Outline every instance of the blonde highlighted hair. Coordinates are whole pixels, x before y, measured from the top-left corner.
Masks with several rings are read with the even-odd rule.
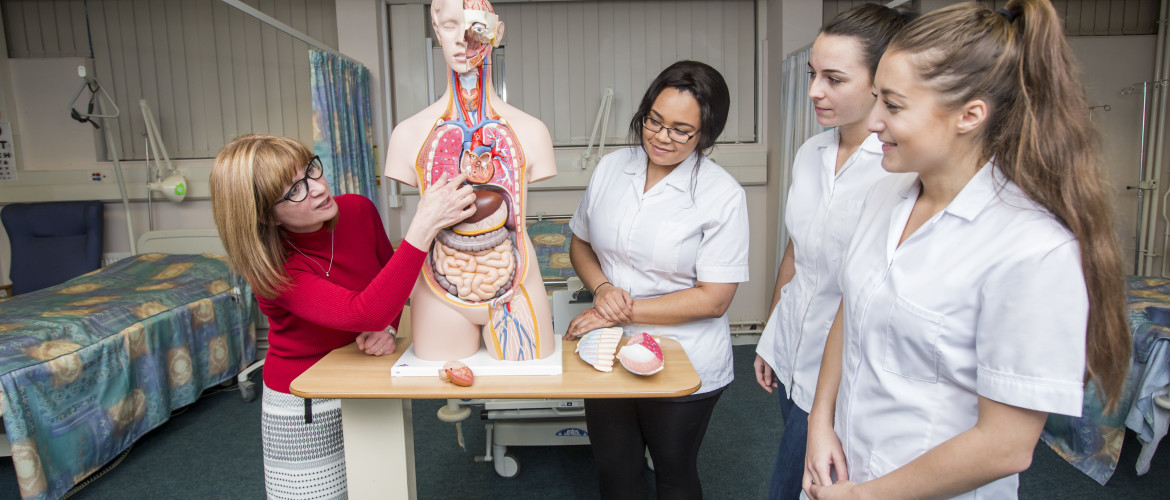
[[[313,155],[311,150],[299,142],[285,137],[257,134],[248,134],[236,138],[219,152],[214,161],[210,175],[210,185],[213,215],[231,267],[246,279],[259,297],[272,298],[288,287],[290,279],[284,269],[288,253],[282,242],[281,231],[272,213],[273,206],[282,199],[288,186],[295,180],[299,170],[308,164]]]
[[[984,160],[992,157],[1004,176],[1018,185],[1033,200],[1051,211],[1077,237],[1089,298],[1086,380],[1095,380],[1103,391],[1107,410],[1115,409],[1125,381],[1132,345],[1125,317],[1124,275],[1109,204],[1099,168],[1097,134],[1087,119],[1087,103],[1080,73],[1056,13],[1048,0],[1013,0],[996,12],[973,2],[954,5],[924,15],[896,35],[886,51],[909,53],[920,78],[942,96],[943,106],[960,106],[976,98],[988,103],[989,114],[981,135]]]

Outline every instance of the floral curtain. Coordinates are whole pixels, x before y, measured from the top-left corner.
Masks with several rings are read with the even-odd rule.
[[[373,126],[368,68],[355,61],[326,51],[310,49],[309,54],[311,67],[314,152],[321,158],[325,177],[335,194],[356,193],[375,200],[377,161],[374,154]]]

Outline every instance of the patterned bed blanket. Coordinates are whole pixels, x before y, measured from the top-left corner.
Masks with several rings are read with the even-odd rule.
[[[0,402],[22,498],[58,499],[77,483],[125,450],[138,438],[169,419],[171,411],[194,402],[203,390],[237,375],[255,356],[255,336],[251,329],[251,291],[246,282],[232,274],[222,257],[211,255],[142,254],[50,288],[0,301]]]
[[[1102,401],[1094,385],[1087,385],[1081,418],[1050,414],[1041,439],[1068,462],[1101,484],[1105,484],[1116,469],[1126,428],[1133,429],[1146,449],[1140,454],[1146,456],[1145,467],[1148,468],[1148,456],[1158,444],[1153,396],[1170,382],[1170,328],[1150,322],[1145,310],[1149,306],[1170,307],[1170,281],[1159,278],[1129,276],[1127,280],[1127,318],[1133,337],[1133,352],[1124,390],[1116,412],[1105,414]],[[1146,473],[1139,455],[1138,474]]]

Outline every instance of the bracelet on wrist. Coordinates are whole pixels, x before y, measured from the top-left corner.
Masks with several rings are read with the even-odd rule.
[[[608,281],[604,281],[595,287],[593,291],[593,295],[596,296],[596,295],[599,290],[603,285],[608,284],[612,285],[613,284]]]

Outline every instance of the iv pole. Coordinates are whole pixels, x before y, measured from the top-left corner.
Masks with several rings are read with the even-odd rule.
[[[120,112],[116,104],[104,87],[93,77],[87,76],[85,66],[78,66],[78,74],[84,81],[69,103],[72,114],[77,118],[82,119],[101,118],[108,149],[113,164],[126,219],[129,244],[131,254],[137,254],[135,235],[132,222],[129,200],[127,196],[118,154],[112,131],[110,127],[111,119],[119,117]],[[99,114],[93,114],[92,109],[88,109],[85,113],[77,111],[74,106],[78,98],[87,87],[94,90],[95,95],[99,90],[104,99],[98,99]],[[107,109],[107,103],[114,108],[111,115]]]

